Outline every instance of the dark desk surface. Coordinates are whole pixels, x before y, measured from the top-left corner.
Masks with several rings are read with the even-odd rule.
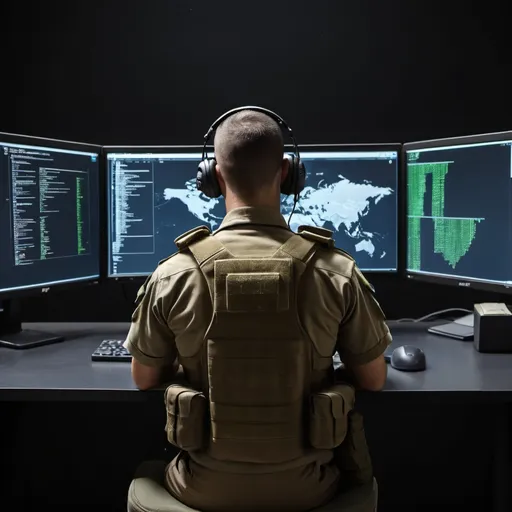
[[[57,324],[28,324],[24,327],[65,334],[65,342],[22,351],[0,348],[0,400],[145,400],[152,399],[161,400],[161,392],[139,392],[132,383],[129,363],[91,362],[91,354],[103,338],[123,339],[128,331],[128,324],[118,323],[76,324],[61,323]],[[463,342],[428,334],[426,324],[399,324],[389,322],[394,338],[393,346],[408,344],[416,346],[424,350],[427,360],[427,371],[417,373],[405,373],[389,368],[388,379],[384,392],[391,395],[403,392],[440,397],[455,393],[461,398],[461,394],[475,398],[492,395],[497,400],[512,401],[512,354],[480,354],[474,348],[472,342]]]

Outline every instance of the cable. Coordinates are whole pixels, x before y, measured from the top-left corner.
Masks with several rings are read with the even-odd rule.
[[[299,200],[299,194],[296,194],[294,197],[294,202],[293,207],[289,216],[287,224],[288,224],[288,228],[290,228],[290,225],[291,219],[294,213]]]
[[[400,323],[403,322],[411,322],[416,323],[423,322],[450,312],[462,312],[470,314],[474,311],[463,308],[449,308],[447,309],[439,310],[426,315],[416,319],[412,318],[404,318],[396,320]]]

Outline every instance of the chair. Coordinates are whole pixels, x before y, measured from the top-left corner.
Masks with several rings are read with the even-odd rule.
[[[148,461],[143,463],[137,468],[135,476],[130,486],[128,494],[128,512],[200,512],[183,504],[170,495],[164,486],[165,473],[166,463],[162,461]]]
[[[164,485],[166,463],[162,461],[149,461],[140,465],[130,486],[128,494],[128,512],[200,512],[181,503],[169,494]],[[358,487],[338,495],[331,502],[311,512],[375,512],[377,508],[378,487],[374,478],[373,483]]]

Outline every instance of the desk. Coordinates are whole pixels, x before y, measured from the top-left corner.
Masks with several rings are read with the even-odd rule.
[[[485,472],[470,452],[463,461],[460,453],[452,454],[456,465],[442,471],[438,456],[458,447],[461,454],[475,449],[481,431],[475,421],[483,416],[490,431],[485,440],[493,450],[494,480],[493,511],[510,511],[507,501],[508,473],[508,404],[512,402],[512,355],[480,354],[468,343],[428,334],[425,324],[390,323],[395,345],[411,344],[424,350],[427,360],[427,371],[417,373],[405,373],[389,368],[388,381],[383,393],[360,393],[357,400],[368,419],[367,430],[372,448],[380,443],[386,453],[376,457],[385,466],[376,474],[383,484],[382,498],[385,505],[387,492],[399,481],[401,486],[423,486],[425,495],[410,508],[422,512],[429,496],[439,505],[441,498],[434,493],[442,482],[453,493],[452,502],[456,502],[460,491],[476,487],[479,476],[475,474],[473,484],[467,482],[476,469]],[[13,456],[28,464],[36,456],[28,447],[26,455],[18,455],[18,448],[8,446],[13,435],[18,437],[16,443],[21,443],[23,437],[34,439],[28,425],[25,432],[21,431],[34,417],[45,421],[45,433],[40,436],[48,442],[38,444],[39,460],[66,459],[68,449],[77,450],[75,439],[79,437],[82,456],[92,468],[105,453],[102,448],[97,446],[98,433],[94,434],[93,429],[126,429],[127,440],[117,442],[118,453],[112,456],[111,468],[105,478],[123,466],[126,480],[117,482],[116,493],[125,493],[129,476],[141,459],[120,462],[124,451],[134,459],[137,447],[145,444],[152,411],[163,412],[162,390],[140,392],[133,386],[128,363],[91,362],[90,355],[104,338],[125,338],[129,324],[64,324],[32,324],[24,327],[64,334],[67,339],[62,343],[21,351],[0,348],[0,400],[24,408],[18,418],[18,432],[7,434],[7,448],[12,450]],[[435,413],[440,404],[449,401],[457,404],[468,403],[467,413],[456,427],[450,419],[443,428],[453,428],[452,434],[435,435],[440,422],[445,420],[445,410]],[[427,455],[413,453],[418,465],[412,472],[409,466],[411,459],[406,457],[403,464],[397,451],[388,451],[392,440],[408,437],[404,452],[417,447]],[[70,486],[77,486],[77,481],[90,494],[95,482],[85,469],[77,476],[80,467],[75,465],[74,472],[69,472]],[[46,501],[56,499],[43,493],[50,488],[52,475],[50,471],[44,478],[39,472],[33,481]],[[404,427],[404,419],[413,416],[415,407],[424,413],[417,425]],[[428,466],[427,456],[434,471],[426,470],[425,483],[416,484],[418,477],[413,474]],[[404,412],[402,418],[394,422],[388,406],[384,403]],[[163,434],[163,417],[152,421],[154,432]],[[456,482],[453,467],[460,467],[460,482]],[[400,472],[400,478],[392,476],[393,462]],[[82,415],[92,413],[90,423],[82,422]],[[408,407],[395,406],[403,400],[408,400]],[[57,444],[62,444],[60,458],[56,454]],[[67,408],[60,408],[59,402],[68,402]],[[478,400],[479,404],[476,412],[472,407]],[[423,445],[430,439],[432,448]],[[428,425],[424,424],[432,415],[433,419]],[[130,407],[123,406],[123,402],[130,402]],[[58,476],[65,481],[66,474]],[[379,445],[373,451],[379,453]]]
[[[155,392],[139,393],[133,384],[128,363],[91,362],[91,354],[103,338],[125,338],[130,324],[117,323],[77,324],[54,324],[28,324],[26,328],[50,331],[67,336],[65,342],[22,351],[0,348],[0,400],[30,401],[43,400],[145,400]],[[458,400],[467,399],[476,400],[481,399],[506,402],[512,402],[512,354],[481,354],[474,349],[472,343],[444,338],[427,333],[425,324],[390,323],[395,345],[411,344],[424,350],[427,360],[427,371],[412,373],[400,372],[390,368],[383,398],[405,392],[415,395],[414,400],[424,397],[447,399],[455,393]]]

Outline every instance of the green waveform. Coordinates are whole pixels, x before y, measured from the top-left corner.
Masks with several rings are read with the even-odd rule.
[[[476,225],[479,219],[434,219],[434,252],[442,254],[444,258],[453,269],[460,260],[468,251],[476,235]]]
[[[408,201],[408,269],[421,270],[421,219],[426,217],[424,213],[424,197],[426,190],[426,181],[427,175],[431,175],[432,181],[432,217],[434,224],[434,253],[441,254],[446,262],[454,269],[460,260],[468,251],[476,235],[476,224],[484,219],[474,218],[450,218],[444,216],[445,196],[445,179],[449,169],[450,162],[440,162],[436,163],[417,163],[408,166],[408,183],[407,187]]]

